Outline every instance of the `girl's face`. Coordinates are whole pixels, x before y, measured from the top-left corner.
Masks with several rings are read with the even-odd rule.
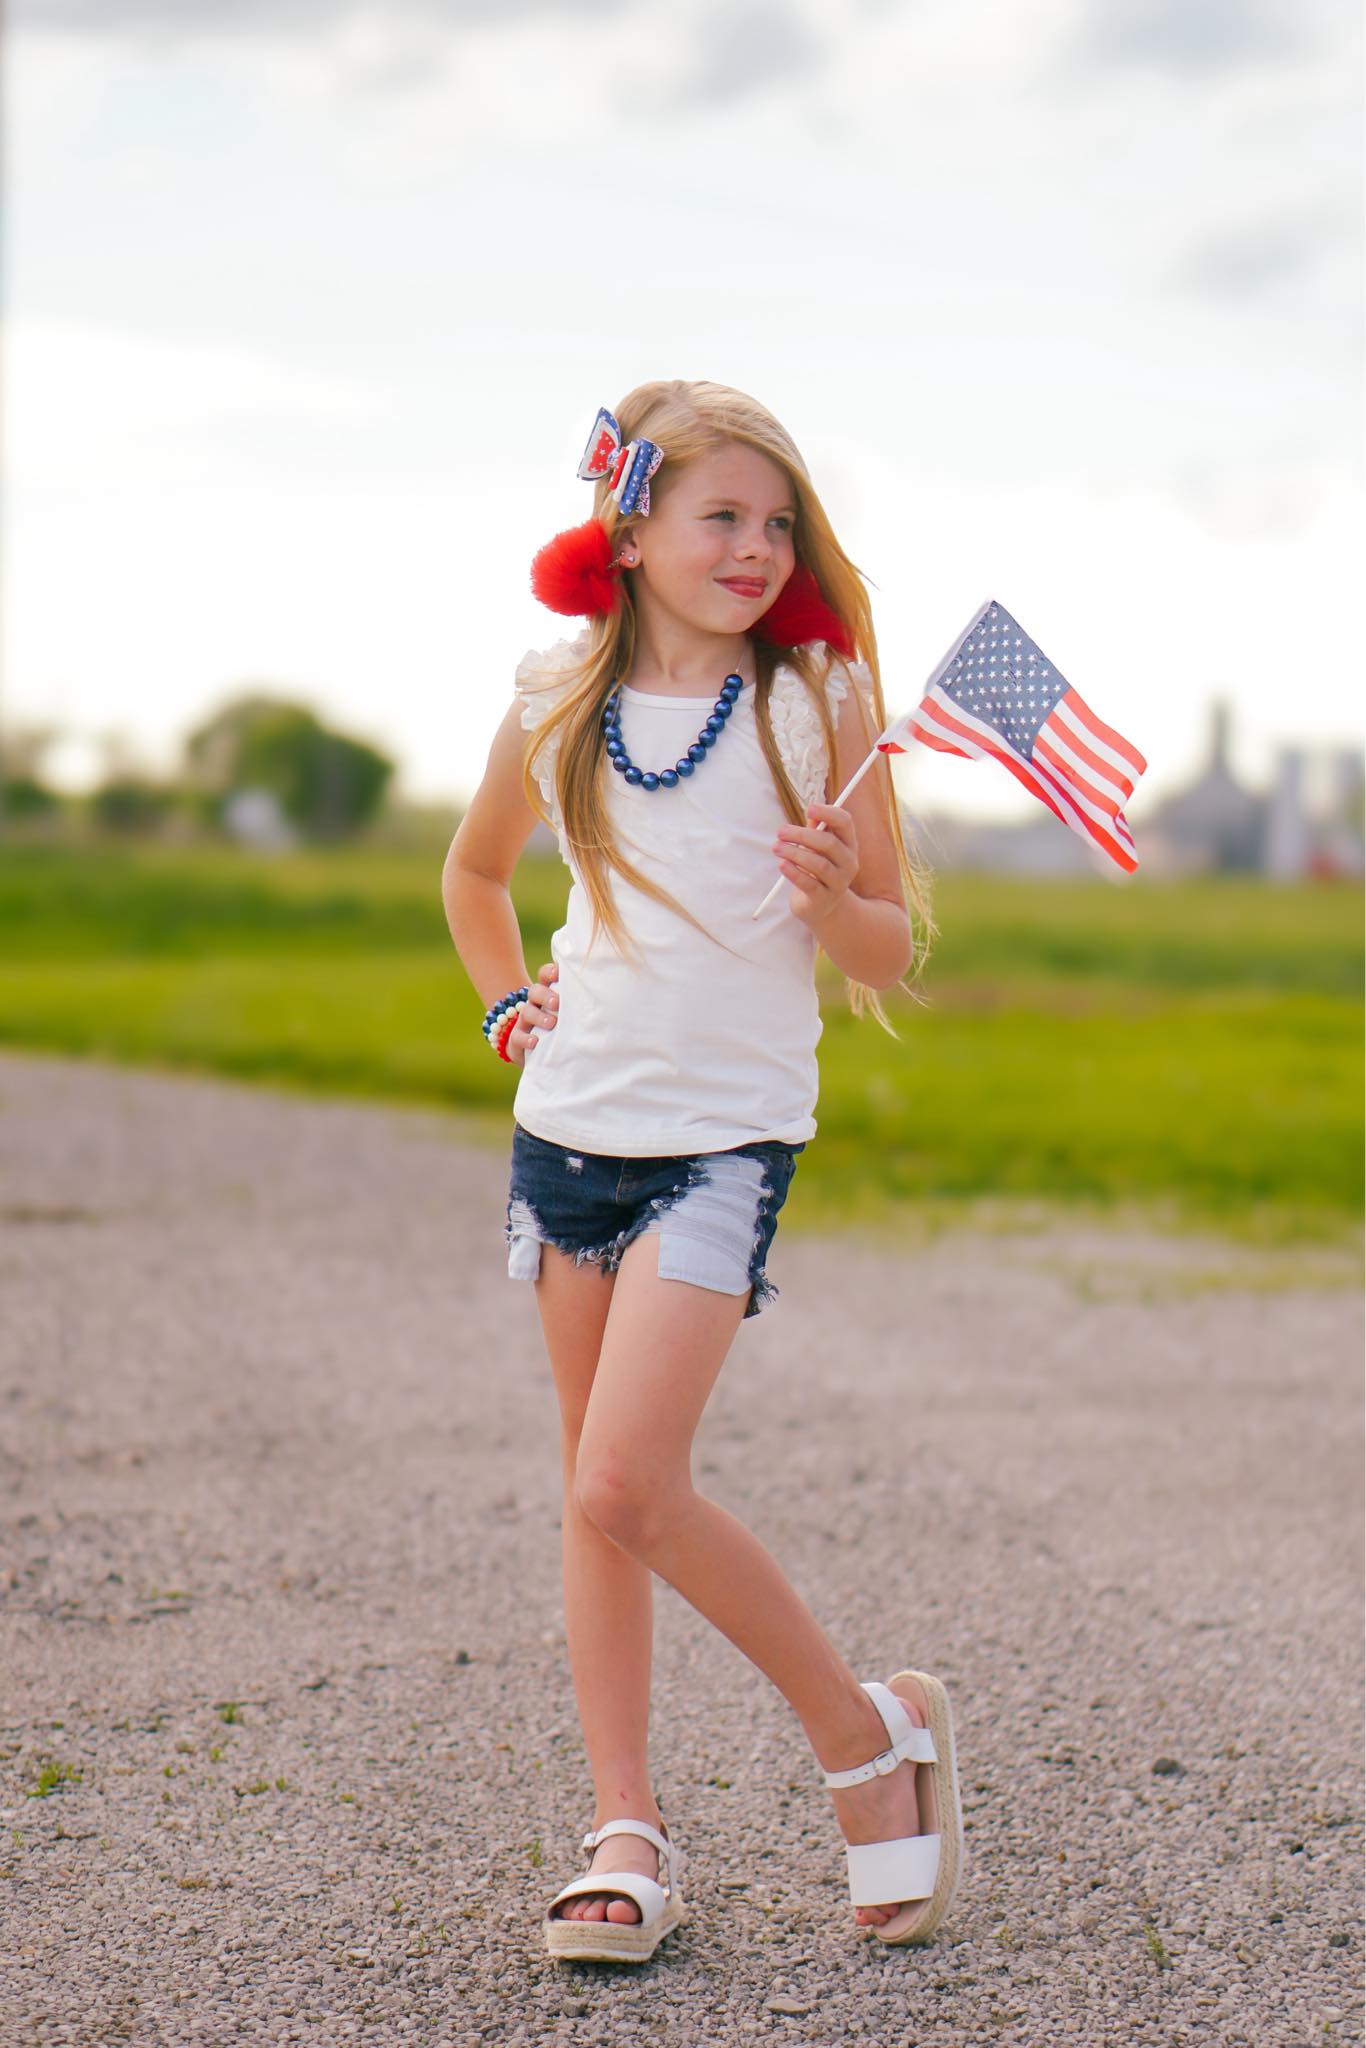
[[[651,515],[630,521],[627,531],[640,559],[629,572],[638,606],[646,593],[665,610],[698,629],[728,635],[746,632],[771,605],[795,566],[796,499],[785,470],[772,459],[747,445],[732,443],[692,461],[661,492],[655,488],[667,469],[668,455],[652,483]]]

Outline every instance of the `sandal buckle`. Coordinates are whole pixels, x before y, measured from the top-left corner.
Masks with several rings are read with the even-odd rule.
[[[890,1748],[881,1753],[872,1760],[873,1767],[878,1775],[886,1775],[898,1768],[902,1759],[898,1757],[894,1749]]]

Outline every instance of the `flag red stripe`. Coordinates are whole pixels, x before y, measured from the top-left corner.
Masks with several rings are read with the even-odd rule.
[[[1075,786],[1081,794],[1087,797],[1112,816],[1116,815],[1121,805],[1117,795],[1100,791],[1080,773],[1078,769],[1059,755],[1046,738],[1047,726],[1044,725],[1036,738],[1033,750],[1035,761],[1042,756],[1064,778]]]
[[[907,728],[914,731],[915,737],[925,744],[947,753],[953,754],[965,759],[973,758],[961,748],[912,724]],[[900,752],[906,751],[899,747],[895,751]]]
[[[1080,827],[1111,857],[1131,867],[1136,864],[1128,859],[1119,837],[1108,830],[1107,826],[1091,816],[1087,800],[1079,796],[1070,796],[1043,762],[1037,762],[1037,772],[1049,782],[1076,812]]]
[[[1147,762],[1135,747],[1097,717],[1075,689],[1070,687],[1063,701],[1073,713],[1100,740],[1112,748],[1133,767],[1137,776],[1146,771]]]
[[[1096,791],[1071,760],[1067,760],[1068,748],[1054,749],[1050,742],[1058,735],[1051,719],[1044,719],[1034,743],[1034,757],[1051,761],[1080,795],[1094,800],[1114,825],[1115,834],[1129,848],[1133,848],[1133,837],[1116,798],[1113,783],[1102,791]]]
[[[1134,779],[1116,756],[1092,735],[1087,741],[1091,730],[1069,714],[1067,699],[1063,698],[1053,709],[1048,721],[1062,740],[1079,752],[1093,754],[1101,761],[1107,779],[1112,782],[1126,800],[1134,792]]]
[[[1070,767],[1091,770],[1099,781],[1115,792],[1120,803],[1132,795],[1134,786],[1132,779],[1088,745],[1060,713],[1063,707],[1059,704],[1045,721],[1042,729]]]

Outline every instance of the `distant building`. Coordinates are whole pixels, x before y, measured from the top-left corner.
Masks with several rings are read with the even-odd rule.
[[[1236,779],[1227,760],[1231,713],[1227,699],[1211,706],[1211,741],[1208,762],[1192,783],[1156,804],[1134,827],[1142,866],[1153,873],[1248,872],[1276,879],[1362,875],[1364,867],[1362,788],[1364,763],[1359,749],[1341,746],[1279,746],[1271,786],[1267,792],[1248,791]]]
[[[231,792],[224,800],[222,807],[222,821],[229,835],[240,844],[260,850],[273,851],[290,849],[297,843],[298,834],[284,813],[278,798],[272,790],[255,787],[245,787]]]
[[[1143,840],[1135,833],[1141,863],[1154,850],[1168,868],[1183,872],[1216,871],[1258,872],[1262,867],[1269,800],[1241,787],[1229,764],[1230,706],[1223,699],[1212,704],[1210,750],[1206,766],[1189,785],[1156,804],[1143,820]]]

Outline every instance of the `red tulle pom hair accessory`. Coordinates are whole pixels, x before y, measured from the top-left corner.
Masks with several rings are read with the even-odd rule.
[[[751,630],[756,637],[778,647],[791,647],[821,639],[846,658],[853,658],[854,644],[848,628],[824,597],[814,573],[805,564],[797,564],[773,604],[754,623]]]
[[[551,611],[575,616],[614,615],[621,603],[620,572],[613,559],[612,543],[601,521],[594,515],[581,525],[561,532],[537,552],[531,566],[531,591]]]

